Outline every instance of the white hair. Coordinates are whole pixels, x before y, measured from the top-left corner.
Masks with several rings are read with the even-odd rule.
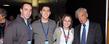
[[[80,12],[86,13],[85,14],[83,14],[88,16],[87,9],[85,8],[78,8],[75,13],[75,16],[77,19]]]

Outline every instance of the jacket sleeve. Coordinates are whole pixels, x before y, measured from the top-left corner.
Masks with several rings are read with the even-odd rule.
[[[55,29],[53,36],[53,44],[56,44],[57,39],[56,35],[57,37],[56,33],[57,35],[57,29]]]
[[[3,44],[14,44],[14,42],[13,42],[15,37],[16,31],[14,30],[16,30],[14,26],[8,26],[6,29],[5,34],[4,32],[4,37]]]
[[[60,37],[62,32],[61,31],[60,27],[56,28],[56,29],[53,36],[53,40],[54,44],[58,44],[59,42]]]

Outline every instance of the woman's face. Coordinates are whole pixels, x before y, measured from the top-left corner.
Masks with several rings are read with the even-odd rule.
[[[65,18],[63,20],[63,25],[65,28],[69,28],[69,27],[71,24],[71,18],[69,16],[65,16]]]

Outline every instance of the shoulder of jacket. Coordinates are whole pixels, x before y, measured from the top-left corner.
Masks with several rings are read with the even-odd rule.
[[[55,21],[51,19],[49,19],[49,22],[55,23]]]
[[[74,33],[74,28],[71,28],[71,32]]]
[[[36,20],[31,24],[40,23],[40,20]]]

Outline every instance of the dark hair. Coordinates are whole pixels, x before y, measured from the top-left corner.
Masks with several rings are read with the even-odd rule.
[[[31,6],[32,8],[32,4],[28,2],[23,2],[20,7],[22,9],[25,4],[27,4]]]
[[[62,24],[59,26],[63,27],[63,20],[64,20],[66,16],[70,17],[71,21],[71,25],[70,23],[69,29],[73,28],[72,27],[72,22],[73,24],[72,17],[68,14],[64,14],[62,17],[60,24]]]
[[[40,12],[43,8],[44,7],[49,7],[51,12],[51,8],[50,4],[40,4],[38,8],[38,12]]]
[[[40,11],[42,11],[43,7],[49,7],[51,12],[51,5],[49,4],[39,4],[38,11],[39,15],[38,16],[40,19],[41,17]]]
[[[1,8],[0,9],[0,15],[5,16],[7,16],[6,13],[5,9]]]

